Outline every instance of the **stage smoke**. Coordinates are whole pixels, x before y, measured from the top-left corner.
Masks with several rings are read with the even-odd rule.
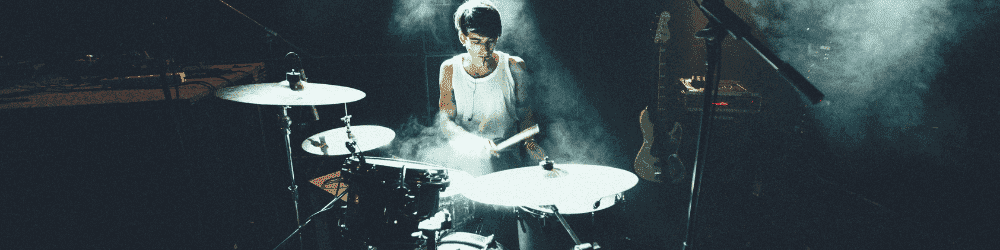
[[[913,129],[923,126],[928,118],[929,108],[925,101],[930,94],[930,89],[944,65],[940,53],[954,36],[959,17],[949,9],[949,0],[873,0],[837,1],[747,0],[751,18],[746,18],[761,30],[777,53],[801,72],[826,95],[826,104],[812,106],[816,116],[824,124],[832,143],[845,149],[856,150],[866,139],[893,142],[911,139],[902,137],[926,137]],[[931,142],[922,139],[917,141],[923,143]]]
[[[490,156],[488,152],[472,151],[477,146],[482,146],[482,143],[471,138],[446,134],[446,130],[435,124],[440,124],[441,119],[446,119],[441,115],[437,115],[427,126],[419,119],[412,117],[398,129],[397,137],[386,151],[393,157],[423,162],[453,169],[460,169],[476,177],[494,172],[490,163]]]

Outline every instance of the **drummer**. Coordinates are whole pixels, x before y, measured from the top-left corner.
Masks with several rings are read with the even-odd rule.
[[[483,174],[523,166],[530,163],[536,164],[544,158],[544,152],[532,138],[524,140],[518,147],[497,152],[496,143],[534,125],[535,114],[529,103],[528,87],[530,83],[529,73],[525,60],[494,49],[501,35],[502,27],[500,13],[489,0],[471,0],[461,5],[454,14],[454,25],[457,31],[457,38],[467,52],[453,57],[443,62],[440,67],[439,89],[440,93],[439,110],[436,120],[453,145],[464,150],[463,154],[471,154],[490,160],[486,170],[472,169],[463,169],[472,173]],[[469,168],[475,166],[450,166],[458,168]]]
[[[439,111],[436,119],[453,148],[459,149],[460,154],[472,155],[474,159],[485,159],[485,162],[468,162],[447,167],[460,169],[478,175],[534,164],[544,158],[544,152],[533,139],[529,138],[507,149],[497,151],[496,142],[507,139],[521,131],[535,125],[535,114],[530,104],[528,89],[530,82],[529,73],[525,60],[494,49],[501,35],[502,27],[500,14],[493,3],[485,0],[471,0],[461,5],[454,14],[454,25],[457,31],[457,39],[467,51],[443,62],[440,68],[439,88],[440,92]],[[486,235],[495,234],[506,245],[516,245],[517,236],[513,218],[509,218],[509,213],[481,206],[474,212],[479,222],[455,227],[459,231]],[[476,169],[482,167],[490,169]]]

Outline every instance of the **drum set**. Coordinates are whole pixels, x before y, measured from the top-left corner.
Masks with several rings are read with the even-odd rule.
[[[346,104],[365,98],[364,92],[348,87],[307,82],[303,74],[294,71],[286,73],[286,81],[227,87],[216,92],[216,96],[228,100],[252,104],[281,106],[287,158],[292,184],[289,188],[292,192],[299,227],[292,235],[296,234],[313,216],[303,222],[299,214],[298,194],[291,154],[289,108],[293,106],[310,106],[344,104],[345,116],[341,118],[345,126],[316,134],[307,138],[300,146],[308,153],[324,156],[348,156],[339,170],[345,189],[338,192],[335,199],[314,215],[332,208],[337,200],[347,201],[337,216],[342,249],[472,250],[502,249],[493,236],[460,231],[466,224],[475,223],[476,206],[486,205],[507,208],[516,214],[519,248],[523,250],[562,249],[599,249],[597,242],[585,242],[570,226],[570,221],[577,223],[574,217],[592,218],[596,212],[612,207],[623,201],[623,193],[637,184],[638,178],[631,172],[611,167],[576,164],[557,164],[547,159],[538,165],[515,168],[476,177],[457,169],[402,159],[367,156],[363,153],[389,145],[396,136],[391,129],[373,125],[352,126]],[[596,230],[594,223],[578,222],[586,225],[586,230]]]

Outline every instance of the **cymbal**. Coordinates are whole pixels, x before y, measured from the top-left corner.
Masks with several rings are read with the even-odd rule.
[[[306,139],[302,144],[302,148],[307,152],[318,155],[324,155],[335,156],[352,154],[344,144],[350,140],[348,139],[346,127],[341,127],[316,134]],[[375,125],[357,125],[351,127],[351,131],[357,142],[357,151],[362,152],[372,150],[387,145],[394,139],[395,135],[394,131],[388,128]]]
[[[626,191],[637,184],[638,178],[631,172],[615,168],[595,165],[571,164],[554,164],[554,169],[546,170],[539,166],[533,166],[511,169],[497,172],[478,177],[461,193],[468,198],[478,202],[497,205],[514,206],[531,206],[554,205],[565,204],[576,204],[582,201],[595,201],[605,197]]]
[[[461,170],[455,169],[448,169],[448,174],[450,183],[448,187],[444,191],[440,193],[440,197],[449,197],[460,193],[471,185],[475,178],[467,172]]]
[[[216,96],[228,100],[252,104],[269,105],[324,105],[346,103],[353,102],[361,99],[366,96],[364,92],[352,88],[334,85],[303,82],[303,90],[292,90],[287,81],[282,81],[275,83],[265,83],[234,86],[221,89],[216,92]]]

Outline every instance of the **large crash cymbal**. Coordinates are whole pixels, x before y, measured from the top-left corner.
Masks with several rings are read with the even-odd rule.
[[[440,197],[449,197],[460,193],[471,185],[475,178],[470,174],[464,171],[456,169],[448,169],[448,173],[450,184],[445,190],[440,193]]]
[[[275,83],[265,83],[234,86],[221,89],[216,92],[216,96],[228,100],[252,104],[269,105],[283,105],[292,106],[315,105],[325,105],[347,103],[359,100],[367,96],[364,92],[352,88],[334,85],[303,82],[303,89],[299,90],[292,90],[287,81],[283,81]]]
[[[512,206],[536,206],[566,204],[576,204],[582,201],[592,201],[626,191],[637,184],[638,178],[631,172],[615,168],[602,166],[575,164],[555,164],[553,170],[546,170],[539,166],[533,166],[511,169],[497,172],[478,177],[466,188],[461,193],[468,198],[478,202],[497,205]]]
[[[326,155],[330,156],[347,155],[352,154],[344,144],[349,141],[346,127],[341,127],[316,134],[306,139],[302,144],[302,148],[307,152],[318,155]],[[356,126],[351,126],[351,131],[357,142],[357,151],[362,152],[371,150],[388,145],[394,139],[395,135],[394,131],[388,128],[375,125],[358,125]]]

